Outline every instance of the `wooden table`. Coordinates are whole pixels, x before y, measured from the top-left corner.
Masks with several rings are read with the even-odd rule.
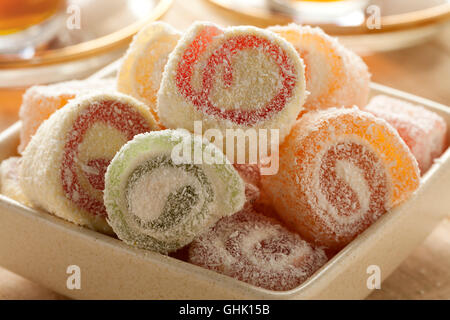
[[[368,56],[364,58],[372,73],[373,81],[415,94],[450,106],[450,24],[437,38],[427,43],[414,48]],[[426,241],[411,254],[389,278],[383,282],[381,290],[376,290],[368,299],[450,299],[450,221],[447,219],[428,237]],[[218,8],[204,0],[197,0],[183,1],[175,1],[173,6],[163,19],[179,29],[187,28],[194,20],[209,20],[223,25],[234,24],[251,24],[262,26],[261,21],[245,18],[228,12]],[[65,298],[6,270],[0,268],[0,299],[63,299]],[[0,130],[17,119],[17,114],[9,112],[0,116]]]

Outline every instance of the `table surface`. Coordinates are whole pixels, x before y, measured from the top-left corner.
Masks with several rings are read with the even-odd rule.
[[[371,71],[373,81],[424,97],[450,106],[450,24],[436,38],[426,43],[413,48],[371,55],[363,58]],[[375,290],[368,299],[450,299],[450,220],[446,219],[433,232],[398,268],[390,277],[383,282],[380,290]],[[179,1],[174,1],[173,8],[161,19],[182,30],[187,27],[195,20],[208,20],[224,25],[252,24],[260,26],[264,26],[261,21],[246,18],[221,9],[204,0]],[[8,271],[0,267],[0,299],[65,299],[64,297]],[[0,111],[0,130],[18,119],[16,113],[10,110],[5,113]]]

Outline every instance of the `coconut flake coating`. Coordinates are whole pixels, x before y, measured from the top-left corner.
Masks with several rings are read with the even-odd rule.
[[[23,154],[19,175],[21,186],[26,196],[36,205],[57,216],[77,224],[85,226],[101,232],[113,233],[106,221],[106,211],[103,201],[104,175],[110,161],[123,144],[132,139],[136,134],[158,129],[147,107],[133,98],[118,93],[114,94],[97,94],[85,95],[70,101],[65,107],[58,110],[54,113],[41,125],[25,150]]]
[[[271,290],[283,291],[292,289],[298,286],[307,279],[327,261],[326,255],[322,249],[315,249],[298,235],[289,231],[283,227],[275,220],[257,213],[249,208],[231,216],[222,219],[210,230],[193,241],[189,248],[189,262],[197,265],[240,280],[256,286]]]
[[[333,107],[351,107],[355,105],[359,107],[365,106],[368,100],[370,78],[370,74],[366,65],[360,57],[350,50],[342,46],[336,38],[331,37],[326,34],[318,27],[314,28],[307,26],[301,26],[294,24],[290,24],[286,26],[275,26],[267,29],[280,35],[292,44],[304,61],[305,65],[306,88],[310,93],[304,105],[305,110],[323,109]]]
[[[371,100],[364,110],[384,119],[397,130],[399,134],[408,146],[418,162],[421,173],[425,173],[433,164],[433,160],[441,155],[446,147],[447,126],[443,118],[437,114],[418,105],[414,105],[405,101],[383,95],[379,95],[371,99]]]
[[[181,248],[190,243],[194,238],[214,224],[217,220],[240,210],[245,203],[245,186],[240,176],[218,148],[185,130],[180,129],[154,132],[139,135],[122,147],[112,161],[107,171],[104,198],[108,214],[108,222],[120,239],[131,245],[167,254]],[[201,153],[212,152],[216,155],[216,164],[203,161],[199,163],[181,162],[175,161],[172,155],[173,150],[184,143],[200,146]]]
[[[279,158],[280,168],[276,175],[261,177],[263,187],[280,217],[289,225],[300,233],[305,239],[332,250],[339,250],[368,227],[384,213],[405,200],[418,188],[420,181],[418,166],[416,161],[406,145],[395,130],[386,122],[356,108],[348,109],[331,109],[308,112],[297,122],[289,136],[280,148]]]
[[[159,89],[164,69],[170,53],[175,47],[182,34],[169,25],[163,22],[154,22],[141,29],[135,36],[124,58],[118,73],[117,82],[117,89],[121,92],[128,94],[147,104],[158,123],[159,119],[157,112],[157,93]]]
[[[76,80],[47,85],[32,86],[27,90],[23,96],[22,103],[19,112],[19,117],[22,122],[20,133],[20,144],[18,148],[19,153],[22,153],[37,130],[43,121],[49,118],[52,113],[66,105],[68,101],[82,95],[91,94],[97,91],[105,92],[113,92],[115,89],[115,83],[114,79],[90,79],[88,80]]]
[[[32,205],[23,192],[20,186],[19,181],[19,170],[21,158],[19,157],[10,157],[10,158],[3,160],[0,165],[0,193],[27,206],[32,207]]]
[[[255,129],[263,128],[279,130],[280,141],[288,134],[306,98],[303,62],[294,49],[288,42],[271,32],[252,27],[232,27],[224,29],[210,23],[199,22],[192,25],[179,41],[175,49],[170,55],[163,76],[161,87],[158,93],[158,111],[162,124],[169,128],[185,128],[192,132],[194,128],[194,121],[199,120],[203,122],[203,130],[214,128],[221,130],[224,137],[226,128]]]
[[[260,178],[259,169],[257,165],[242,164],[232,164],[237,171],[241,177],[245,184],[245,190],[246,200],[248,204],[252,204],[259,199],[261,195],[260,192]]]
[[[257,212],[276,219],[277,215],[273,207],[261,184],[261,176],[259,166],[255,164],[235,164],[233,165],[238,172],[245,183],[246,198],[247,200],[246,207],[252,208]]]

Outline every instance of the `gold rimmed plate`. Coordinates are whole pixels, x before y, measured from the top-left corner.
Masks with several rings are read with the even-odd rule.
[[[450,0],[351,0],[329,1],[263,0],[251,0],[247,1],[233,0],[207,0],[222,8],[241,15],[259,19],[268,25],[277,24],[286,24],[290,22],[319,26],[326,32],[332,35],[339,35],[343,42],[359,52],[370,51],[386,51],[410,46],[421,42],[436,34],[445,22],[450,20]]]
[[[394,1],[378,0],[367,1],[363,0],[346,0],[325,2],[286,0],[253,0],[249,1],[229,0],[208,0],[213,3],[228,10],[255,18],[265,20],[269,23],[285,23],[294,22],[319,25],[328,33],[335,34],[350,34],[376,32],[384,32],[420,26],[430,23],[439,22],[450,18],[450,0],[398,0]],[[365,19],[353,19],[341,8],[342,16],[349,19],[343,22],[326,16],[326,11],[346,5],[346,3],[354,3],[347,8],[361,9]],[[372,18],[376,12],[375,5],[380,14],[379,28],[367,28],[367,18]],[[310,14],[312,5],[324,15],[322,19],[301,13],[302,7]]]
[[[79,27],[71,29],[61,25],[61,33],[44,48],[38,51],[31,57],[15,56],[0,56],[0,69],[40,66],[76,60],[104,53],[122,47],[128,43],[133,35],[146,23],[157,19],[163,15],[170,7],[172,0],[98,0],[94,1],[72,0],[68,2],[68,8],[65,17],[67,21],[75,14],[79,14],[80,23]],[[77,13],[69,8],[77,8]]]
[[[45,45],[38,48],[30,56],[18,55],[0,55],[0,90],[1,110],[13,114],[17,112],[17,106],[20,105],[22,95],[26,88],[32,85],[49,83],[83,78],[120,57],[125,51],[134,34],[146,24],[159,18],[170,8],[173,0],[97,0],[93,1],[79,0],[67,0],[67,9],[62,14],[63,22],[56,37]],[[79,28],[70,29],[66,26],[70,18],[79,11]]]

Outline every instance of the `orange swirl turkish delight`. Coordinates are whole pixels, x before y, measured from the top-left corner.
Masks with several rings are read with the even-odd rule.
[[[332,109],[309,112],[298,120],[290,134],[280,148],[279,157],[280,168],[276,175],[262,177],[263,186],[281,218],[307,239],[332,250],[340,249],[368,227],[383,214],[409,197],[419,185],[419,174],[417,162],[406,145],[395,130],[383,120],[355,108],[347,109]]]
[[[287,26],[277,26],[268,28],[269,30],[278,34],[292,44],[304,61],[305,65],[305,70],[306,86],[310,94],[307,99],[304,106],[306,110],[330,108],[331,107],[351,107],[355,105],[361,107],[366,105],[368,98],[369,90],[370,74],[367,67],[361,58],[350,50],[344,47],[334,38],[327,35],[319,28],[312,28],[308,26],[300,26],[295,24],[291,24]]]
[[[117,88],[119,91],[132,96],[148,105],[152,114],[159,124],[159,118],[157,112],[157,93],[159,89],[164,69],[170,53],[175,47],[182,34],[169,25],[163,22],[154,22],[143,28],[134,38],[124,58],[117,77]]]

